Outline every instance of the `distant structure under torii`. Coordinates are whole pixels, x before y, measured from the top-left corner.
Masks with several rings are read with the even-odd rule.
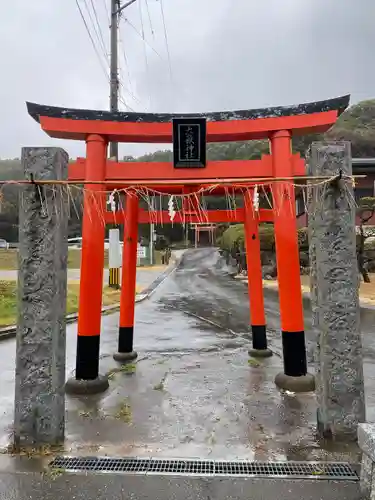
[[[215,234],[216,224],[206,223],[195,223],[190,226],[194,229],[195,239],[195,248],[197,248],[200,241],[200,236],[201,232],[204,232],[208,233],[208,242],[211,246],[215,244]]]

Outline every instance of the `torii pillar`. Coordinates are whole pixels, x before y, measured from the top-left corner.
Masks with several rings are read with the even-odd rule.
[[[297,392],[307,392],[315,390],[315,381],[314,376],[307,373],[307,367],[302,293],[301,286],[298,240],[295,206],[295,192],[291,181],[275,183],[273,191],[274,203],[274,225],[279,293],[283,353],[284,371],[276,376],[275,383],[281,389]],[[291,143],[291,133],[287,130],[282,130],[273,134],[271,138],[271,150],[273,162],[273,177],[293,177]]]
[[[105,222],[104,223],[105,201],[104,185],[99,183],[105,179],[107,151],[107,141],[105,137],[91,133],[86,140],[86,179],[96,183],[90,184],[85,184],[83,222],[79,306],[76,365],[75,376],[69,379],[66,384],[66,392],[73,394],[91,394],[103,392],[109,385],[107,377],[99,375],[100,333],[101,327],[104,256]]]

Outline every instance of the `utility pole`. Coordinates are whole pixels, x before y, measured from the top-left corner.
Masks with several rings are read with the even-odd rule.
[[[118,91],[119,87],[118,70],[118,19],[119,21],[118,11],[120,7],[120,0],[111,0],[111,24],[110,28],[111,32],[110,37],[110,45],[111,49],[110,60],[110,111],[114,112],[118,111]],[[118,143],[111,142],[110,145],[110,157],[116,161],[118,161]]]
[[[150,259],[150,266],[154,265],[154,239],[155,227],[154,223],[150,220],[150,241],[149,245]],[[151,209],[152,210],[149,212],[153,214],[155,198],[153,196],[151,199]]]
[[[121,6],[121,0],[111,0],[111,24],[110,28],[111,32],[110,39],[111,52],[110,59],[110,111],[117,112],[118,108],[119,81],[118,74],[118,27],[120,14],[124,9],[133,4],[137,0],[129,0]],[[116,161],[118,161],[118,143],[112,142],[110,145],[110,157]]]
[[[129,0],[121,6],[121,0],[111,0],[110,11],[111,14],[110,27],[110,112],[118,112],[119,90],[118,59],[118,30],[120,14],[126,8],[137,0]],[[121,253],[119,239],[119,230],[116,223],[115,228],[111,229],[109,233],[110,247],[109,251],[110,257],[109,280],[109,286],[117,289],[120,285],[120,269],[122,260],[120,256]],[[118,163],[118,143],[112,141],[109,146],[109,157]],[[116,212],[118,210],[119,202],[118,194],[114,200]]]

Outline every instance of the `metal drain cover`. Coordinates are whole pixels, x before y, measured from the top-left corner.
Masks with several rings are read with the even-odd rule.
[[[163,475],[167,474],[207,476],[229,476],[302,479],[314,479],[358,481],[358,475],[350,464],[344,463],[320,462],[262,462],[240,461],[206,460],[182,460],[127,458],[87,457],[58,457],[49,464],[51,468],[63,469],[68,472],[74,472],[83,471],[140,474],[158,474]]]

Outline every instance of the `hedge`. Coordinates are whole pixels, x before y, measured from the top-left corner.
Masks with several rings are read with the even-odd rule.
[[[224,250],[230,251],[237,242],[240,248],[244,248],[244,226],[241,224],[235,224],[226,229],[218,241],[219,246]],[[273,224],[261,224],[259,227],[260,245],[262,251],[275,251],[274,228]],[[308,250],[308,233],[307,228],[302,228],[298,230],[298,241],[300,250]]]

